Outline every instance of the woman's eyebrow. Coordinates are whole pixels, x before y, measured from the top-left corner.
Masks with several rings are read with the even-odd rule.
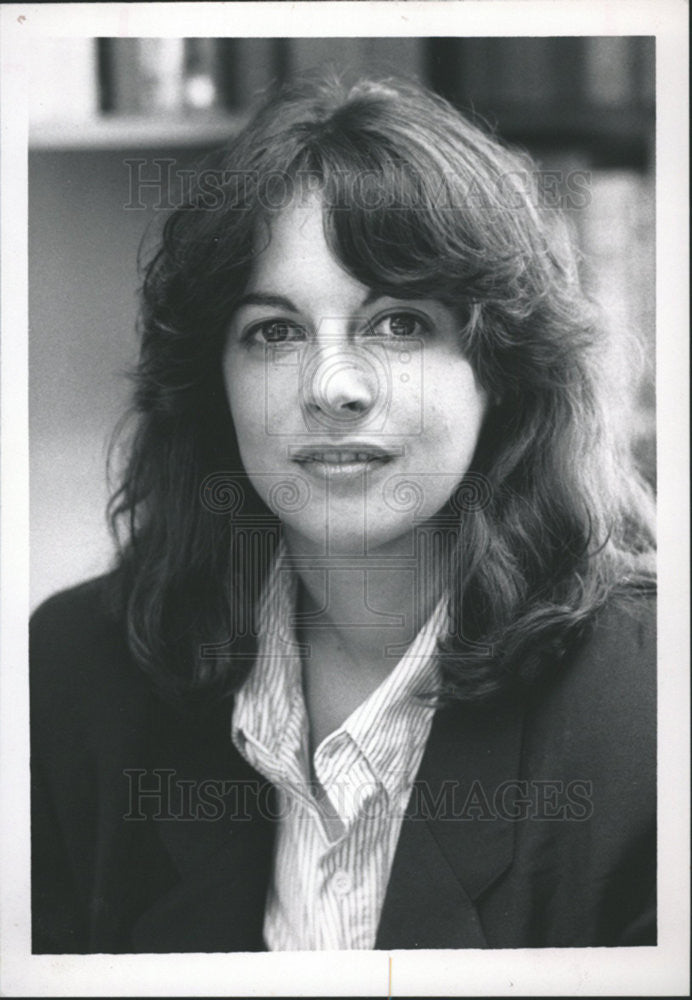
[[[247,293],[240,297],[235,306],[235,310],[248,306],[264,306],[286,310],[296,313],[300,312],[299,308],[286,296],[260,291]],[[386,297],[386,293],[376,289],[371,289],[360,304],[359,309],[365,308],[381,298]]]
[[[245,306],[266,306],[283,309],[291,312],[298,313],[298,309],[291,300],[284,296],[261,292],[252,292],[244,295],[237,302],[235,308],[239,309]]]

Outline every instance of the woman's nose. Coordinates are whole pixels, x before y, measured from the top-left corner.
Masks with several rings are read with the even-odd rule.
[[[301,383],[303,404],[309,414],[324,417],[334,421],[352,421],[367,415],[372,409],[380,395],[379,376],[376,366],[366,351],[347,344],[333,343],[319,347],[309,358],[302,373]]]

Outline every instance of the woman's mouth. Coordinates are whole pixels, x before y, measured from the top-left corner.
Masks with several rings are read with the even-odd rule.
[[[305,471],[321,478],[348,478],[362,475],[390,463],[396,456],[395,451],[386,451],[378,447],[365,446],[349,447],[337,447],[333,446],[313,446],[296,449],[291,456],[292,460],[304,467]]]

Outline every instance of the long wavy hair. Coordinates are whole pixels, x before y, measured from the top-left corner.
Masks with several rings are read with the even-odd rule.
[[[124,605],[129,645],[136,660],[168,693],[233,692],[252,665],[255,646],[253,612],[278,536],[278,522],[257,496],[242,468],[222,380],[221,358],[228,324],[274,214],[302,193],[320,191],[329,246],[344,268],[363,284],[394,296],[436,298],[459,311],[462,347],[491,401],[465,485],[482,486],[483,503],[451,505],[458,522],[448,580],[450,606],[460,623],[440,645],[446,696],[478,700],[531,682],[555,664],[612,595],[653,586],[653,501],[631,458],[630,449],[604,407],[607,339],[601,317],[580,288],[576,256],[567,230],[555,208],[544,209],[531,181],[535,166],[438,97],[407,83],[366,81],[349,88],[336,80],[306,80],[272,95],[238,136],[200,166],[186,204],[167,218],[156,249],[143,266],[140,360],[135,375],[135,423],[119,484],[110,501],[110,519],[119,544],[118,592]]]

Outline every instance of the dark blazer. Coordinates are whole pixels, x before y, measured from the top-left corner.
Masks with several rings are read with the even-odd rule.
[[[604,610],[587,639],[527,697],[485,706],[459,705],[438,710],[402,828],[377,935],[377,949],[645,945],[656,944],[655,749],[655,613],[653,600],[642,598]],[[128,654],[122,626],[105,612],[103,577],[51,598],[33,616],[31,650],[33,946],[37,953],[236,951],[263,950],[262,927],[275,827],[272,790],[235,750],[230,739],[231,702],[179,710],[162,700]]]

